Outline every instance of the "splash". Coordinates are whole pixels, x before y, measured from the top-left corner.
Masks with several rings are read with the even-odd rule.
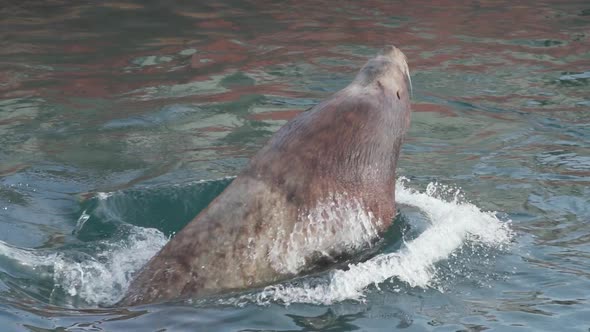
[[[230,299],[236,303],[251,301],[261,304],[272,302],[295,303],[330,304],[346,300],[362,300],[369,286],[381,284],[393,280],[398,280],[411,287],[428,288],[435,286],[437,271],[436,264],[450,258],[453,253],[465,245],[473,245],[504,249],[509,243],[513,235],[509,227],[509,223],[500,221],[494,213],[481,211],[477,206],[463,201],[461,193],[457,190],[435,183],[429,184],[425,192],[419,192],[406,186],[407,179],[401,179],[396,186],[396,203],[413,206],[421,210],[429,220],[430,224],[418,237],[408,242],[397,252],[379,255],[365,262],[349,265],[347,270],[335,270],[327,280],[303,281],[301,285],[277,285],[268,287],[256,294],[243,296],[238,299]]]
[[[459,191],[436,183],[428,185],[424,193],[408,188],[406,179],[401,179],[396,186],[396,200],[398,205],[414,206],[429,220],[424,231],[415,238],[404,242],[402,248],[396,252],[381,254],[364,262],[349,265],[347,270],[335,270],[328,275],[306,277],[293,282],[270,286],[261,291],[244,295],[237,298],[221,299],[216,303],[231,304],[255,303],[262,304],[276,302],[288,304],[295,303],[330,304],[346,300],[364,300],[370,286],[378,287],[393,281],[400,282],[408,286],[426,289],[436,286],[440,264],[450,259],[458,250],[467,246],[505,249],[513,235],[507,222],[500,221],[493,212],[484,212],[473,204],[466,202]],[[17,248],[0,242],[0,257],[18,263],[20,275],[29,275],[36,283],[40,279],[50,279],[53,285],[48,301],[55,304],[75,306],[110,305],[116,303],[126,291],[134,273],[140,269],[169,239],[156,229],[129,226],[128,233],[119,240],[100,241],[90,254],[80,251],[65,251],[53,252]],[[366,242],[375,230],[362,223],[368,216],[353,213],[343,216],[360,222],[351,234],[356,234],[359,245]],[[287,246],[296,251],[318,246],[315,242],[292,242],[290,236]],[[297,269],[301,264],[297,257],[283,257],[287,261],[280,261],[287,268]],[[311,219],[334,212],[328,208],[309,215]],[[312,227],[328,227],[322,223],[315,223]],[[301,234],[318,230],[300,229]]]
[[[119,300],[130,283],[133,273],[140,269],[169,239],[156,229],[131,226],[125,239],[117,241],[102,241],[97,244],[98,250],[93,254],[86,254],[81,251],[67,251],[55,252],[17,248],[0,241],[0,257],[7,258],[16,263],[15,271],[22,275],[26,275],[35,283],[40,283],[47,279],[54,285],[47,299],[49,303],[79,307],[99,305],[111,305]]]
[[[105,242],[105,247],[95,256],[90,256],[82,261],[78,261],[62,253],[53,265],[54,271],[54,290],[64,290],[68,296],[73,298],[78,297],[90,304],[101,304],[108,305],[113,304],[119,300],[129,285],[133,273],[139,270],[168,240],[163,234],[156,229],[133,227],[130,236],[123,241],[113,243]]]
[[[355,198],[345,194],[332,194],[330,198],[318,203],[316,207],[310,211],[301,215],[292,232],[288,234],[281,232],[277,235],[268,256],[274,269],[284,273],[298,274],[305,266],[309,258],[315,253],[328,258],[347,252],[354,252],[371,245],[373,240],[379,236],[372,222],[375,218],[371,212],[366,212]]]

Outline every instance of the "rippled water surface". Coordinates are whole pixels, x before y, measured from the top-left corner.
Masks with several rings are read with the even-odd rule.
[[[0,9],[0,331],[344,331],[394,330],[479,331],[490,329],[517,331],[589,331],[590,322],[590,4],[586,1],[339,1],[218,1],[214,2],[120,1],[5,1]],[[400,159],[397,197],[400,213],[373,257],[261,290],[203,301],[169,303],[131,308],[108,308],[121,297],[133,273],[229,184],[249,159],[283,123],[348,84],[365,60],[386,44],[397,44],[407,55],[414,87],[412,124]]]

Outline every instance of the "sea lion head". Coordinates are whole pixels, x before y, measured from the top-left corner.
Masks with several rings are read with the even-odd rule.
[[[389,126],[393,132],[391,138],[402,139],[410,125],[411,112],[410,101],[412,89],[410,74],[406,56],[395,46],[390,45],[385,47],[374,57],[368,60],[346,90],[360,92],[360,98],[369,98],[375,101],[379,106],[378,108],[388,114],[384,119],[388,118],[394,122],[383,121],[383,125]],[[399,146],[395,149],[399,152]]]
[[[373,58],[368,61],[361,69],[351,84],[363,87],[376,86],[381,89],[386,93],[393,93],[398,100],[405,100],[409,105],[409,101],[411,94],[411,79],[406,56],[395,46],[390,45],[385,47]]]

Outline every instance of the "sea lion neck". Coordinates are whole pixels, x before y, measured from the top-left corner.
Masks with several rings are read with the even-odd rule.
[[[404,55],[395,47],[386,47],[381,53],[366,63],[351,84],[309,110],[298,115],[278,130],[229,186],[151,259],[135,278],[121,304],[130,305],[191,297],[200,297],[265,286],[286,280],[298,274],[318,268],[326,261],[335,261],[369,246],[385,232],[395,216],[395,171],[404,136],[410,122],[409,71]]]

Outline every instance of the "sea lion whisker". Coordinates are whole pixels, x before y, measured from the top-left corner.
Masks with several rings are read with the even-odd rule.
[[[405,55],[404,55],[402,59],[403,61],[404,73],[409,84],[410,96],[412,99],[413,97],[413,89],[410,72],[409,67],[409,66],[407,63],[407,59]]]
[[[410,75],[408,66],[406,63],[406,75],[409,83],[410,91],[410,98],[413,98],[413,88],[411,79],[411,75]]]

